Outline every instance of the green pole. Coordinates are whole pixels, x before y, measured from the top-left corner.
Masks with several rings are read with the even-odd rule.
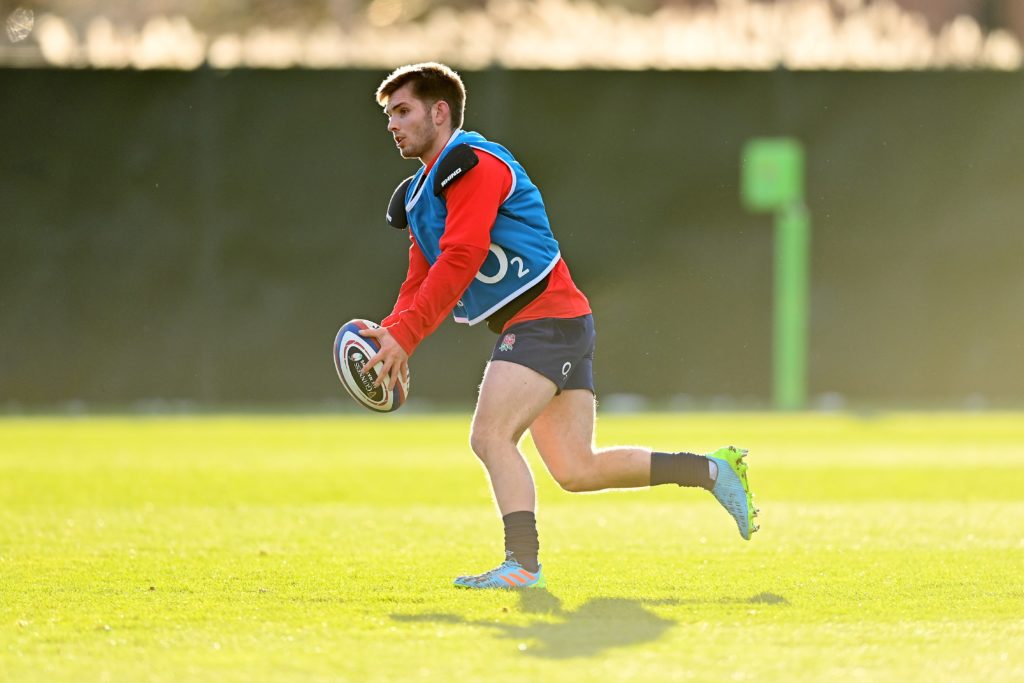
[[[797,140],[786,138],[757,138],[749,141],[743,150],[742,165],[742,196],[745,206],[751,211],[772,211],[775,215],[775,237],[773,323],[773,400],[776,409],[795,410],[806,406],[807,368],[808,300],[810,221],[804,205],[804,150]]]
[[[774,405],[781,410],[794,410],[803,408],[806,403],[807,369],[807,324],[810,226],[807,213],[802,203],[793,203],[776,214],[773,335]]]

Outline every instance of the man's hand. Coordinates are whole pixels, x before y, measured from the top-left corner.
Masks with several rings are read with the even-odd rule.
[[[400,376],[407,382],[409,378],[408,354],[394,339],[386,328],[381,327],[374,329],[360,330],[360,336],[374,338],[380,346],[380,351],[370,359],[363,367],[361,373],[365,374],[373,367],[382,362],[383,366],[375,381],[374,386],[379,386],[386,381],[389,390],[393,390]]]

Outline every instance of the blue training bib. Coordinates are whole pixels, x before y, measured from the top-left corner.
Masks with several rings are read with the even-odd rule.
[[[560,257],[559,246],[552,233],[540,192],[508,150],[476,133],[457,130],[425,177],[422,167],[409,185],[406,195],[406,211],[409,225],[417,244],[431,266],[440,257],[440,241],[444,232],[447,208],[443,198],[433,194],[434,175],[446,154],[454,147],[464,143],[494,155],[509,167],[513,179],[511,191],[501,204],[491,231],[491,241],[488,257],[452,312],[457,322],[473,325],[488,317],[544,278],[556,265]]]

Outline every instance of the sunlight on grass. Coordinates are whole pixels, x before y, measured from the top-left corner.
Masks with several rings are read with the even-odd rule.
[[[556,680],[1015,680],[1024,673],[1024,415],[884,415],[876,417],[736,414],[602,417],[598,443],[639,442],[662,448],[705,450],[730,442],[751,448],[751,479],[762,511],[763,529],[749,544],[741,540],[729,518],[704,491],[671,488],[581,496],[562,492],[547,476],[529,443],[525,444],[540,487],[539,521],[548,590],[522,594],[462,592],[449,587],[453,575],[490,568],[500,557],[501,530],[482,470],[466,446],[467,416],[388,418],[288,418],[284,417],[0,419],[0,679],[21,681],[138,680]]]

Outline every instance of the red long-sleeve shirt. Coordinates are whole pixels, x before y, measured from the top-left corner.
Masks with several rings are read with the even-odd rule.
[[[440,241],[441,255],[431,267],[410,232],[409,268],[393,310],[381,323],[410,356],[421,341],[432,333],[452,310],[487,258],[490,242],[490,233],[500,205],[512,188],[512,174],[505,163],[483,150],[475,150],[480,160],[475,168],[445,190],[447,213],[445,229]],[[542,294],[511,318],[506,325],[547,317],[568,318],[581,316],[591,312],[588,300],[573,282],[565,261],[561,257],[551,273],[549,283]],[[434,164],[432,160],[425,172]]]

